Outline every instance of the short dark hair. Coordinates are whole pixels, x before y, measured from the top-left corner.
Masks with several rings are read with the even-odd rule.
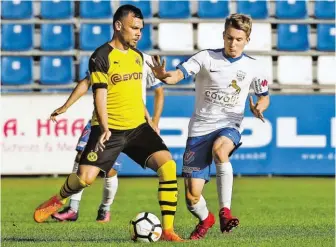
[[[133,13],[135,17],[144,20],[143,15],[140,9],[132,5],[128,4],[120,6],[114,14],[113,19],[113,28],[116,22],[116,21],[120,21],[125,17],[129,15],[129,13]]]

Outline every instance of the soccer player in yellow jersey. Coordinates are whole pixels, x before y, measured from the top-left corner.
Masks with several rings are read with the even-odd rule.
[[[110,221],[111,215],[110,209],[118,189],[118,173],[122,170],[123,162],[120,155],[107,175],[105,173],[102,200],[98,209],[96,221],[104,223]],[[164,101],[163,83],[155,78],[149,66],[144,62],[143,72],[142,89],[142,95],[144,103],[146,104],[146,88],[154,89],[154,111],[153,116],[151,119],[148,112],[146,118],[147,122],[153,127],[155,131],[159,134],[159,122],[163,107]],[[64,221],[77,221],[79,216],[80,203],[84,189],[69,198],[69,205],[59,212],[52,215],[51,217],[56,220],[61,222]],[[67,109],[89,90],[90,86],[90,77],[89,75],[80,81],[67,100],[64,105],[56,109],[51,115],[51,120],[56,122],[56,116],[67,111]],[[91,121],[89,121],[83,130],[76,147],[77,154],[73,166],[72,172],[76,173],[78,169],[78,163],[88,141],[91,131]],[[143,52],[144,61],[152,63],[152,57],[144,53]]]
[[[98,48],[92,55],[89,62],[89,68],[92,87],[94,94],[94,111],[91,123],[92,124],[91,133],[86,147],[81,157],[77,174],[73,173],[68,176],[59,193],[40,205],[35,211],[34,220],[39,223],[44,221],[63,206],[66,198],[92,184],[101,170],[108,173],[120,152],[125,153],[144,168],[148,167],[157,172],[159,179],[158,197],[162,216],[163,231],[161,239],[168,241],[183,241],[174,231],[174,221],[177,203],[177,192],[176,165],[168,149],[161,138],[145,120],[145,109],[142,98],[142,74],[143,58],[141,53],[134,48],[141,35],[141,31],[143,27],[143,18],[141,10],[131,5],[123,5],[115,12],[113,20],[114,34],[112,40]]]

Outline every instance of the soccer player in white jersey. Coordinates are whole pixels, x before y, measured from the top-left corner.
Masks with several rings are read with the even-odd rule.
[[[175,84],[184,78],[196,75],[195,87],[196,91],[196,98],[195,109],[190,121],[188,138],[184,157],[182,174],[185,179],[185,191],[187,206],[190,212],[199,219],[199,223],[190,236],[191,240],[204,238],[207,232],[215,224],[215,217],[208,209],[202,193],[203,188],[210,178],[210,166],[214,158],[216,166],[216,174],[219,208],[220,231],[229,232],[239,224],[239,219],[231,215],[231,201],[233,182],[233,172],[229,157],[241,144],[240,142],[242,129],[241,125],[244,115],[245,102],[248,96],[250,87],[252,87],[258,99],[256,105],[250,97],[250,107],[255,117],[260,118],[263,122],[263,113],[269,105],[268,84],[258,61],[244,54],[243,51],[249,40],[252,26],[252,19],[248,16],[240,14],[234,14],[225,19],[225,29],[223,33],[224,48],[213,50],[209,49],[201,51],[185,62],[177,66],[177,70],[165,72],[165,61],[161,62],[159,57],[153,57],[154,66],[150,66],[156,77],[168,84]]]
[[[163,83],[156,79],[147,64],[144,64],[143,71],[142,91],[144,104],[146,104],[146,89],[149,88],[154,89],[155,94],[154,101],[154,111],[153,118],[150,117],[147,111],[146,115],[147,120],[154,129],[159,133],[159,129],[158,126],[163,107],[164,99],[163,86],[162,88]],[[99,207],[96,220],[99,222],[110,222],[110,208],[112,204],[118,188],[118,180],[117,173],[121,170],[122,162],[118,159],[104,179],[104,184],[102,201]],[[83,191],[83,190],[78,193],[71,196],[70,199],[69,205],[59,212],[52,215],[53,218],[59,221],[77,221],[79,214],[79,207]],[[81,81],[79,83],[63,106],[55,110],[51,115],[52,120],[56,121],[56,116],[63,113],[76,101],[87,92],[90,86],[90,78],[88,76]],[[78,168],[78,163],[87,143],[91,130],[90,120],[83,131],[76,147],[77,154],[75,160],[72,173],[76,173]],[[151,57],[143,52],[144,61],[152,63]]]

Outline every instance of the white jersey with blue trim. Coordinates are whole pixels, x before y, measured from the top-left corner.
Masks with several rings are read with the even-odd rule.
[[[149,88],[154,89],[162,86],[163,84],[160,80],[156,79],[151,69],[147,64],[146,62],[151,63],[149,64],[153,65],[153,62],[151,56],[147,54],[143,53],[142,52],[144,61],[143,70],[142,89],[143,100],[146,105],[146,89]]]
[[[201,136],[212,132],[218,129],[227,127],[234,128],[241,132],[242,131],[241,124],[244,116],[245,104],[251,87],[257,95],[268,95],[268,80],[263,74],[260,63],[255,59],[244,54],[237,58],[230,58],[224,55],[224,49],[210,50],[201,51],[193,56],[185,62],[177,66],[183,73],[185,78],[192,75],[196,75],[195,82],[196,99],[194,112],[189,123],[189,137]]]

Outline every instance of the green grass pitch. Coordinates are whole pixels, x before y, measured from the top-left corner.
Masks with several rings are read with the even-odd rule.
[[[204,240],[181,243],[157,242],[150,245],[157,246],[247,246],[279,246],[283,247],[302,246],[335,246],[335,221],[334,178],[260,178],[244,177],[235,179],[234,183],[233,204],[233,214],[238,216],[242,225],[230,234],[220,234],[218,221]],[[58,191],[65,178],[3,178],[1,192],[1,246],[50,246],[54,247],[79,246],[148,246],[149,244],[133,243],[130,239],[127,222],[139,212],[148,211],[160,216],[159,207],[157,201],[157,178],[119,178],[119,189],[112,208],[112,221],[106,224],[96,223],[95,220],[102,193],[102,178],[84,192],[80,210],[80,216],[77,222],[57,223],[51,220],[41,224],[35,223],[32,218],[35,207]],[[175,225],[178,233],[186,239],[198,221],[186,210],[184,198],[183,180],[179,179],[180,193]],[[207,200],[209,209],[217,215],[218,211],[216,183],[213,177],[211,181],[206,187],[204,195]]]

